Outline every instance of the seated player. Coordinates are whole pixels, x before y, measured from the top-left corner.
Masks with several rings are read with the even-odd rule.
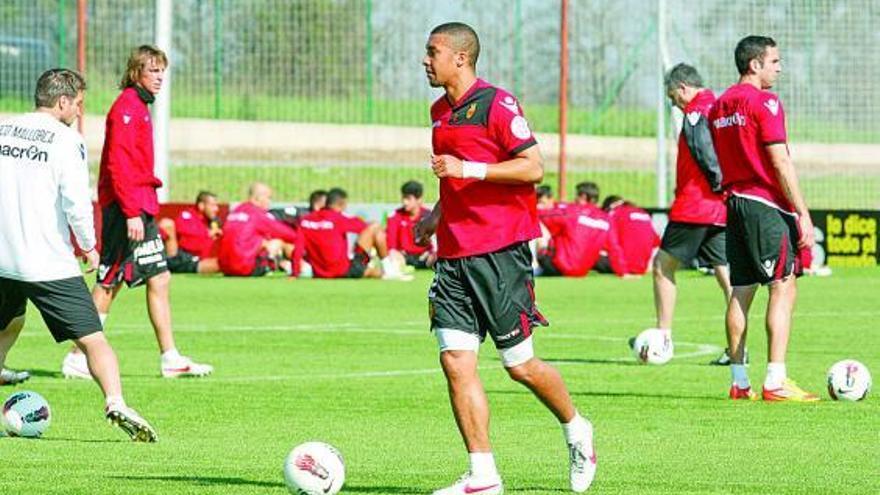
[[[611,227],[609,234],[608,249],[608,258],[611,270],[620,277],[640,276],[645,274],[650,267],[653,256],[660,243],[660,239],[653,226],[651,215],[646,211],[640,208],[618,196],[609,196],[603,202],[603,208],[609,215]]]
[[[423,185],[416,181],[407,181],[401,188],[402,206],[393,212],[387,219],[387,240],[389,255],[400,260],[404,260],[407,265],[421,269],[430,268],[436,260],[436,255],[431,245],[425,246],[420,246],[415,243],[414,236],[414,227],[430,210],[423,205]]]
[[[347,193],[338,187],[328,190],[326,207],[307,215],[300,221],[300,233],[302,241],[297,247],[294,257],[294,265],[303,257],[312,267],[314,278],[381,278],[407,279],[399,270],[399,266],[389,258],[386,234],[378,223],[368,223],[358,217],[344,214],[347,204]],[[383,268],[370,267],[370,251],[375,248],[382,261]],[[357,234],[353,258],[349,258],[349,248],[347,234]]]
[[[308,211],[309,213],[321,210],[326,206],[327,198],[327,191],[323,190],[316,190],[311,192],[309,196],[309,207]]]
[[[226,276],[263,276],[272,269],[280,267],[290,262],[280,262],[282,255],[290,257],[299,238],[297,230],[275,219],[268,211],[271,204],[272,189],[265,184],[257,182],[250,186],[248,200],[235,208],[227,217],[219,251],[219,268]],[[299,266],[294,262],[290,268],[293,273],[298,274]]]
[[[601,250],[605,248],[610,228],[608,216],[604,211],[590,204],[575,208],[570,208],[553,200],[552,191],[549,186],[541,186],[537,189],[539,216],[542,232],[547,234],[538,240],[537,260],[540,274],[546,276],[560,276],[581,277],[586,276],[599,259]]]
[[[217,217],[220,207],[215,194],[205,191],[200,191],[197,197],[195,207],[181,211],[175,219],[165,218],[159,222],[159,227],[165,239],[165,246],[169,270],[173,273],[216,273],[220,271],[217,258],[212,256],[215,241],[223,234]]]
[[[600,210],[598,203],[600,192],[599,186],[595,182],[585,181],[576,185],[576,197],[572,205],[576,206],[579,208],[588,208],[592,213]]]

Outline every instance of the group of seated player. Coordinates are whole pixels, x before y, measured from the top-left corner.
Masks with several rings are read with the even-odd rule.
[[[180,273],[222,273],[228,276],[262,276],[273,271],[283,271],[296,277],[308,274],[316,278],[379,278],[395,280],[411,280],[411,269],[431,267],[436,259],[434,247],[417,245],[414,238],[414,227],[429,210],[422,204],[423,187],[419,182],[409,181],[401,187],[402,206],[391,213],[384,228],[378,223],[370,223],[357,216],[347,214],[348,195],[342,188],[314,191],[309,198],[309,207],[301,209],[271,209],[272,189],[264,183],[255,183],[250,186],[247,199],[230,211],[222,225],[219,218],[220,206],[216,195],[207,191],[200,192],[193,207],[181,211],[174,219],[164,218],[159,223],[165,242],[170,271]],[[353,246],[349,244],[349,235],[356,237]]]
[[[607,196],[599,207],[599,188],[594,182],[582,182],[576,186],[577,196],[572,203],[557,202],[554,198],[550,187],[545,185],[537,187],[538,212],[543,234],[536,244],[536,273],[545,276],[559,276],[584,277],[592,270],[624,277],[641,276],[647,272],[660,241],[648,212],[618,196]]]

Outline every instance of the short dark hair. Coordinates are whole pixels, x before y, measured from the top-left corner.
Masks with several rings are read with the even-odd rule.
[[[580,183],[576,185],[576,192],[579,197],[585,197],[588,201],[595,204],[598,200],[600,192],[599,187],[595,182],[586,181]]]
[[[536,196],[539,200],[545,197],[552,197],[553,194],[551,186],[547,185],[541,185],[536,188]]]
[[[480,45],[479,38],[475,30],[465,23],[457,22],[449,22],[437,26],[431,31],[430,35],[440,34],[447,35],[450,39],[452,46],[455,50],[466,52],[468,56],[471,67],[475,68],[480,54]]]
[[[423,196],[423,185],[419,182],[414,180],[410,180],[403,184],[401,188],[401,196],[413,196],[419,199]]]
[[[701,76],[697,70],[692,66],[680,62],[667,72],[664,79],[665,88],[668,93],[682,84],[695,88],[703,88],[704,84]]]
[[[758,60],[763,63],[763,58],[768,47],[775,47],[776,43],[771,37],[750,35],[740,40],[735,49],[735,60],[736,66],[740,75],[744,75],[748,74],[751,60]]]
[[[326,206],[334,206],[347,199],[348,197],[347,193],[344,189],[338,188],[331,188],[327,193]]]
[[[326,198],[328,194],[327,190],[318,189],[320,190],[315,190],[310,193],[308,200],[310,209],[316,203],[321,198]]]
[[[72,70],[61,68],[54,68],[46,71],[38,78],[34,95],[35,106],[38,108],[53,108],[56,104],[61,96],[66,96],[70,98],[75,98],[78,94],[86,89],[86,84],[84,78],[77,72]]]
[[[217,195],[211,192],[204,190],[203,190],[198,193],[196,200],[196,204],[204,202],[209,198],[215,198],[218,196]]]
[[[602,204],[602,209],[606,211],[610,210],[611,207],[616,203],[624,201],[622,197],[617,195],[610,195],[605,198]]]

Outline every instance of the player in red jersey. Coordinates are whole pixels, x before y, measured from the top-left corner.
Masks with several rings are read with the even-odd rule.
[[[552,194],[548,186],[542,186],[537,189],[539,216],[542,226],[547,231],[547,237],[540,240],[537,252],[537,258],[541,274],[545,276],[557,276],[580,277],[586,276],[599,259],[601,250],[606,248],[610,225],[608,215],[600,209],[592,210],[588,207],[576,208],[563,204],[557,204],[552,199]]]
[[[593,212],[601,210],[598,204],[600,193],[600,187],[594,182],[587,181],[576,184],[576,196],[572,205],[582,208],[587,208]]]
[[[754,399],[744,363],[748,313],[759,285],[768,285],[769,299],[766,314],[766,328],[768,336],[768,366],[762,396],[766,401],[817,401],[819,397],[802,389],[787,377],[785,361],[796,294],[796,278],[801,272],[796,251],[813,246],[814,230],[808,210],[800,190],[796,173],[788,151],[784,109],[778,97],[769,91],[781,72],[781,60],[778,47],[771,37],[749,36],[738,42],[734,58],[741,78],[717,100],[710,113],[713,139],[723,176],[723,185],[730,193],[727,208],[727,252],[733,289],[726,316],[732,380],[730,399]]]
[[[660,240],[653,226],[651,215],[646,211],[640,208],[618,196],[607,196],[603,203],[603,208],[609,215],[611,227],[609,234],[608,247],[608,257],[612,271],[620,277],[632,277],[644,275],[648,271],[655,250],[660,244]]]
[[[547,322],[536,308],[529,241],[540,236],[534,185],[543,178],[543,159],[517,99],[508,93],[476,77],[475,68],[479,53],[479,40],[473,29],[462,23],[446,23],[433,29],[427,42],[423,63],[430,86],[443,88],[446,92],[431,107],[433,153],[431,161],[433,171],[440,180],[440,201],[417,227],[417,238],[424,244],[436,230],[439,258],[435,266],[436,274],[429,292],[431,326],[439,344],[441,365],[446,377],[452,409],[470,459],[470,471],[452,486],[436,491],[435,495],[502,494],[502,482],[496,468],[488,434],[489,405],[477,371],[477,353],[488,332],[510,377],[526,386],[550,409],[562,425],[570,456],[570,479],[572,489],[581,493],[589,487],[595,473],[596,461],[591,424],[578,414],[559,372],[534,355],[531,336],[533,327]]]
[[[200,273],[205,274],[220,272],[218,260],[213,254],[214,244],[223,234],[217,217],[220,207],[216,195],[207,191],[201,191],[197,196],[194,207],[181,211],[175,219],[165,218],[159,221],[159,227],[163,234],[169,269],[172,273]]]
[[[697,257],[712,268],[726,303],[730,296],[729,270],[727,265],[725,241],[726,208],[721,190],[721,174],[711,137],[708,120],[709,111],[716,98],[712,92],[704,87],[702,78],[695,68],[686,64],[678,64],[666,73],[665,84],[668,97],[685,115],[678,142],[675,198],[670,208],[669,219],[653,267],[654,297],[656,313],[656,327],[665,335],[670,356],[673,352],[672,337],[672,323],[677,293],[675,274],[680,265],[689,266]],[[726,351],[711,364],[729,365],[729,358]]]
[[[404,260],[407,265],[417,268],[431,268],[436,260],[436,254],[430,245],[426,246],[420,246],[415,243],[414,231],[415,227],[421,218],[430,213],[430,209],[423,206],[423,185],[416,181],[409,181],[401,186],[402,206],[396,210],[388,217],[386,229],[388,249],[390,254]]]
[[[272,189],[264,183],[253,183],[249,189],[248,200],[235,208],[227,217],[223,236],[220,243],[219,256],[219,268],[226,276],[262,276],[280,265],[283,257],[292,258],[294,246],[300,242],[297,231],[277,219],[268,212],[271,204]],[[294,260],[290,268],[291,272],[298,273],[298,263]]]
[[[399,272],[399,264],[390,260],[385,232],[378,223],[368,223],[359,217],[346,214],[348,193],[339,188],[333,188],[327,193],[326,206],[322,209],[304,216],[300,221],[300,226],[302,238],[301,249],[297,249],[296,259],[303,257],[312,267],[314,278],[381,278],[400,280],[411,280],[412,276],[407,276]],[[383,268],[370,267],[370,253],[374,248],[381,259]],[[348,234],[357,234],[353,258],[349,258]]]
[[[161,354],[160,363],[162,376],[168,378],[184,376],[205,376],[213,371],[213,366],[197,363],[178,352],[173,333],[169,295],[171,276],[168,270],[164,246],[155,219],[159,206],[156,190],[163,184],[154,174],[153,131],[148,104],[152,103],[161,88],[168,62],[166,54],[155,46],[142,45],[131,52],[120,86],[122,91],[111,107],[106,119],[104,146],[101,159],[98,187],[98,200],[102,209],[101,260],[96,284],[91,294],[103,325],[108,315],[113,301],[124,283],[130,287],[146,284],[146,305]],[[74,347],[66,356],[62,364],[62,375],[72,378],[91,379],[85,356]]]

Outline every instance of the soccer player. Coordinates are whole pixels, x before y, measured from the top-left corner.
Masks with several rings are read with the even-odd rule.
[[[543,158],[517,100],[507,92],[476,77],[475,69],[480,49],[477,34],[465,24],[455,22],[436,26],[430,34],[423,63],[430,86],[443,88],[446,92],[431,107],[433,142],[432,168],[440,183],[440,201],[417,227],[417,239],[424,244],[436,230],[439,258],[435,266],[436,274],[429,292],[431,327],[439,345],[441,366],[445,374],[453,412],[469,456],[471,470],[457,482],[434,495],[499,494],[504,490],[496,467],[488,435],[489,412],[487,399],[477,371],[477,353],[488,332],[510,377],[528,387],[561,423],[569,453],[571,489],[584,492],[592,482],[596,467],[592,424],[578,414],[559,372],[533,354],[532,328],[548,324],[536,308],[529,241],[540,236],[534,187],[543,177]]]
[[[314,278],[392,278],[407,279],[391,261],[388,254],[386,233],[378,223],[368,223],[358,217],[346,214],[347,192],[339,188],[333,188],[328,191],[326,206],[322,209],[305,216],[300,222],[302,241],[302,250],[297,249],[296,260],[302,256],[311,264]],[[370,260],[370,251],[375,248],[387,272],[383,272],[383,268],[369,266]],[[349,258],[349,246],[347,237],[349,233],[357,235],[353,258]]]
[[[665,82],[667,96],[685,115],[678,142],[675,197],[669,212],[669,221],[653,264],[653,283],[656,314],[656,327],[665,335],[670,355],[673,351],[672,338],[672,323],[677,293],[675,272],[680,265],[689,266],[698,255],[700,260],[712,268],[726,303],[730,295],[730,283],[725,251],[726,208],[721,190],[722,177],[713,145],[708,119],[709,111],[716,98],[712,92],[704,87],[702,77],[694,67],[680,63],[667,72]],[[725,365],[730,363],[725,351],[713,364]]]
[[[587,208],[594,212],[601,209],[598,204],[600,193],[599,187],[596,183],[587,181],[576,184],[576,196],[573,205],[574,205],[580,208]]]
[[[323,190],[316,190],[309,194],[309,207],[308,212],[314,212],[322,209],[326,206],[327,196],[327,191]]]
[[[161,353],[160,368],[163,377],[204,376],[213,372],[213,366],[197,363],[178,352],[173,333],[169,295],[170,278],[163,243],[154,218],[159,209],[156,189],[163,184],[154,176],[153,131],[148,106],[160,91],[168,61],[164,51],[149,45],[143,45],[132,51],[120,84],[122,91],[111,107],[106,119],[104,145],[101,160],[98,185],[98,200],[102,209],[101,262],[92,295],[102,324],[106,321],[111,305],[123,282],[131,288],[146,284],[146,301],[147,309]],[[84,355],[76,347],[63,359],[62,372],[65,377],[87,379],[91,377]]]
[[[72,232],[91,273],[98,265],[86,150],[83,138],[69,126],[81,115],[86,83],[78,73],[64,69],[50,69],[38,78],[35,94],[36,111],[0,122],[0,369],[23,327],[28,299],[37,308],[56,342],[72,340],[85,357],[88,367],[105,396],[105,416],[136,441],[152,442],[157,440],[156,431],[124,402],[116,355],[104,336],[96,308],[90,296],[70,240]]]
[[[197,196],[195,206],[181,211],[175,219],[166,218],[159,221],[159,227],[165,236],[165,247],[169,270],[173,273],[216,273],[220,271],[217,257],[212,256],[215,243],[223,233],[217,216],[220,208],[216,195],[207,191],[200,191]]]
[[[598,261],[601,251],[606,248],[610,227],[608,215],[600,209],[587,206],[572,208],[557,204],[553,201],[550,186],[540,186],[537,193],[540,224],[548,235],[549,241],[542,237],[537,250],[537,258],[542,276],[556,276],[585,277]]]
[[[265,184],[257,182],[249,187],[248,200],[236,207],[227,217],[219,251],[219,268],[226,276],[262,276],[269,272],[274,260],[279,260],[283,257],[292,258],[294,246],[300,242],[298,232],[288,225],[276,219],[269,211],[272,194],[271,188]],[[298,274],[298,263],[292,261],[291,272]]]
[[[398,257],[403,259],[407,265],[420,269],[431,268],[436,260],[436,254],[431,246],[421,246],[416,244],[414,238],[414,228],[421,218],[431,212],[424,206],[422,198],[423,194],[423,185],[416,181],[408,181],[402,185],[401,190],[402,206],[396,210],[388,217],[386,230],[389,255]]]
[[[768,336],[768,365],[762,392],[764,401],[818,401],[818,396],[804,390],[787,377],[785,362],[796,295],[796,278],[801,272],[797,254],[799,249],[813,247],[814,230],[788,150],[784,110],[778,97],[770,91],[781,72],[781,59],[778,47],[772,37],[748,36],[739,41],[735,50],[735,61],[740,77],[739,82],[723,93],[710,112],[713,139],[723,177],[723,185],[730,193],[727,206],[727,240],[726,249],[733,289],[726,315],[732,382],[729,394],[730,399],[752,399],[757,396],[752,391],[744,363],[748,313],[759,285],[768,285],[769,299],[766,312],[766,329]]]
[[[660,244],[660,240],[654,228],[650,214],[644,210],[618,196],[613,195],[605,198],[602,208],[608,213],[611,226],[608,243],[608,258],[612,271],[620,277],[638,277],[645,274],[648,270],[655,250]]]

